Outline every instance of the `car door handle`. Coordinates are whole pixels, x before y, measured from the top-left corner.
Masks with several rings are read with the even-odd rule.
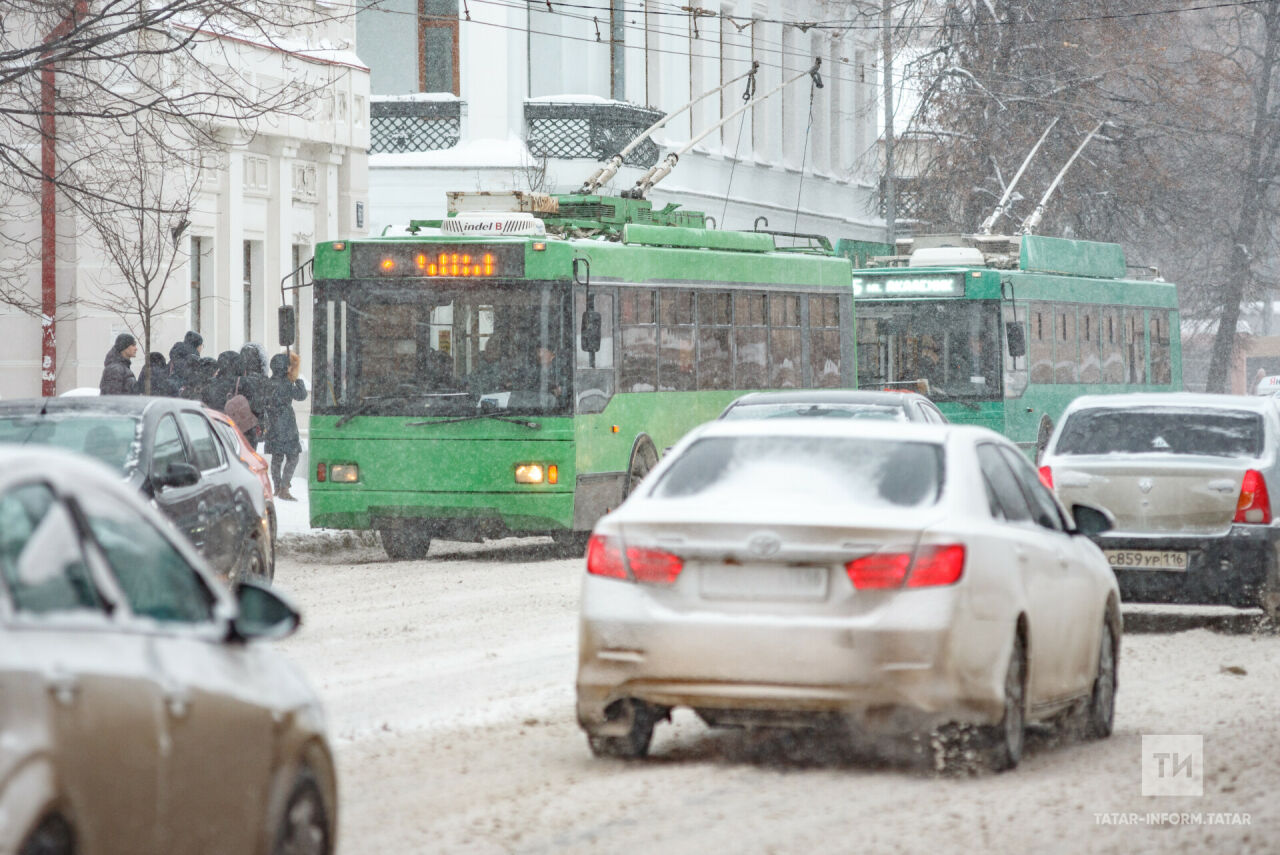
[[[80,689],[79,680],[73,675],[66,673],[58,672],[46,677],[46,684],[49,691],[57,702],[64,706],[70,706],[75,702]]]
[[[169,689],[164,692],[164,699],[167,710],[172,717],[178,719],[185,718],[190,711],[191,697],[189,692],[185,689]]]

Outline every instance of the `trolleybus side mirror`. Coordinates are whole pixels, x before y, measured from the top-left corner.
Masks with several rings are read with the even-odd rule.
[[[1011,357],[1023,357],[1026,353],[1026,343],[1023,328],[1020,323],[1014,322],[1006,322],[1005,327],[1008,352]]]
[[[288,348],[296,342],[296,319],[293,306],[283,305],[278,308],[278,323],[280,344]]]

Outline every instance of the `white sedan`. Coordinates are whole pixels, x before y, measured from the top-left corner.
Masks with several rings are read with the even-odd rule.
[[[1022,754],[1025,723],[1053,718],[1074,723],[1088,736],[1107,737],[1112,726],[1121,623],[1117,585],[1105,558],[1088,537],[1109,527],[1107,512],[1079,504],[1068,515],[1013,444],[987,429],[966,426],[785,419],[711,422],[686,435],[622,506],[599,522],[588,545],[581,609],[576,715],[596,755],[634,757],[647,753],[655,726],[677,706],[691,707],[711,726],[830,727],[859,735],[919,733],[949,723],[979,726],[986,761],[997,770],[1015,766]]]

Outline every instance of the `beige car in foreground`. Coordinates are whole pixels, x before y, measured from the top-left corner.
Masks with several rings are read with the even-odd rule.
[[[1082,533],[1106,528],[1106,512],[1081,506],[1068,516],[1016,447],[991,431],[976,427],[823,419],[718,421],[698,428],[680,442],[623,505],[598,523],[588,547],[581,606],[576,715],[596,755],[635,757],[647,753],[655,725],[678,706],[693,708],[709,726],[828,728],[860,737],[921,732],[949,723],[978,726],[990,766],[1008,769],[1021,758],[1025,722],[1061,717],[1097,737],[1111,733],[1121,624],[1117,583],[1098,548]]]
[[[0,855],[178,855],[185,852],[266,855],[331,853],[335,836],[336,778],[318,701],[298,672],[262,640],[289,634],[298,624],[298,615],[280,596],[254,582],[241,584],[234,601],[176,529],[101,465],[72,453],[0,445]]]

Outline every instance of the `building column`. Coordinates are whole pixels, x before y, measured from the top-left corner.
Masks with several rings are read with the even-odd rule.
[[[242,146],[248,141],[238,136],[226,140],[226,165],[220,177],[217,220],[213,251],[215,271],[214,300],[212,304],[212,322],[209,327],[215,340],[206,343],[205,350],[214,353],[228,349],[238,349],[243,343],[243,278],[243,190],[244,170]]]
[[[294,240],[293,195],[293,166],[299,152],[298,142],[291,140],[279,140],[272,147],[271,193],[269,198],[266,234],[264,287],[263,292],[264,344],[270,352],[275,352],[280,345],[277,321],[277,312],[282,300],[280,286],[281,280],[293,271],[292,249]]]
[[[332,146],[327,155],[317,160],[318,169],[323,169],[323,175],[317,177],[321,187],[321,202],[322,216],[317,218],[317,226],[323,232],[315,237],[319,240],[334,240],[343,238],[341,230],[347,226],[347,217],[342,216],[342,202],[339,178],[339,171],[344,159],[346,150],[345,146]]]

